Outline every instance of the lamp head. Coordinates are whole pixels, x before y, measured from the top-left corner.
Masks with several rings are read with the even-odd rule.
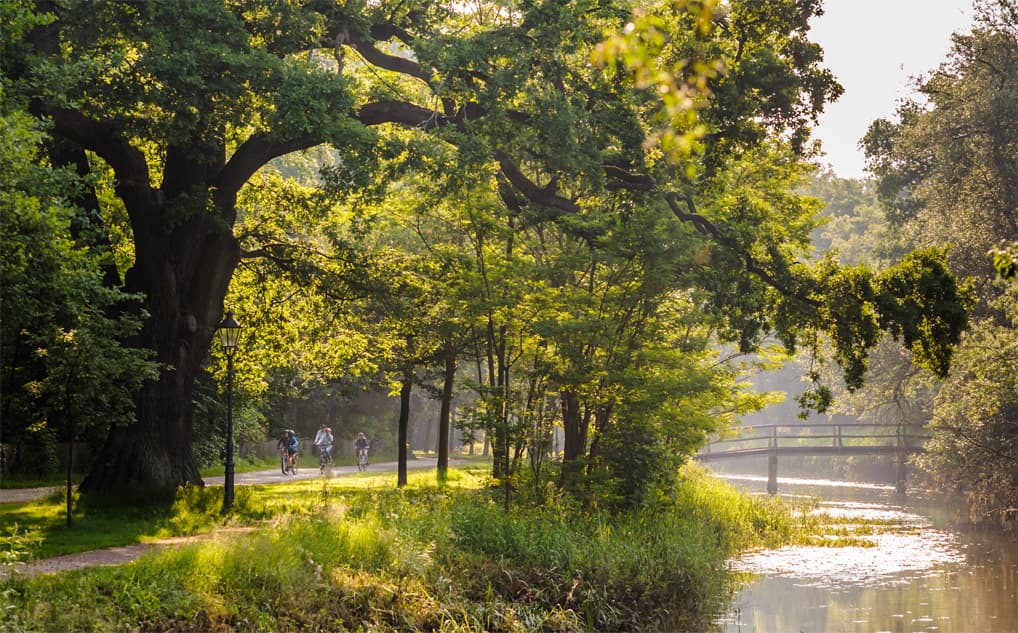
[[[235,319],[232,310],[228,310],[222,322],[218,324],[217,329],[222,347],[227,356],[231,356],[236,350],[238,346],[240,333],[242,327]]]

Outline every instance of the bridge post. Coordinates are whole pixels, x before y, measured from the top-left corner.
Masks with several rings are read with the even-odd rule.
[[[768,475],[767,490],[768,494],[773,495],[777,493],[777,442],[776,427],[772,427],[770,431],[769,446],[770,450],[768,454]]]
[[[902,495],[906,495],[906,452],[905,448],[907,443],[903,434],[903,430],[900,425],[896,430],[896,442],[897,446],[896,457],[896,493]]]
[[[905,455],[904,451],[899,451],[897,455],[896,474],[896,493],[900,495],[906,494],[906,472]]]
[[[768,494],[773,495],[777,493],[777,454],[772,450],[768,457],[768,475],[767,490]]]

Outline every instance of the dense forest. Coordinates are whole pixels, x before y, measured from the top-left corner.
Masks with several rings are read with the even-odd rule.
[[[255,442],[288,425],[307,433],[328,420],[342,439],[364,430],[389,442],[405,462],[411,416],[431,415],[442,470],[451,436],[489,440],[495,478],[509,483],[520,471],[540,472],[559,434],[554,485],[587,505],[627,507],[675,481],[678,466],[713,434],[776,399],[747,388],[748,372],[796,355],[808,382],[798,406],[930,426],[935,440],[922,465],[933,477],[971,495],[975,518],[1000,518],[1018,505],[1018,407],[1015,257],[1018,241],[1018,9],[1012,0],[977,0],[975,29],[955,36],[951,56],[919,81],[926,103],[902,103],[895,121],[875,121],[864,139],[872,179],[846,181],[818,169],[823,153],[809,135],[825,105],[842,92],[807,33],[821,0],[477,3],[235,0],[116,2],[17,0],[3,4],[0,171],[2,176],[2,440],[50,455],[57,441],[77,441],[95,448],[82,492],[201,484],[199,467],[220,457],[226,360],[212,339],[227,307],[244,325],[235,378],[238,439]]]

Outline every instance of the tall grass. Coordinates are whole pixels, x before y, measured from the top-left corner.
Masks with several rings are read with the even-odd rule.
[[[476,472],[453,470],[447,487],[433,486],[431,475],[415,474],[406,488],[394,489],[389,477],[368,477],[244,489],[236,504],[259,526],[247,532],[222,532],[210,540],[154,553],[131,565],[9,580],[0,585],[0,631],[144,630],[149,631],[526,631],[645,630],[702,631],[722,608],[730,587],[723,560],[736,549],[794,535],[795,521],[784,509],[744,497],[695,470],[686,471],[677,492],[638,511],[623,515],[585,512],[561,502],[504,511]],[[214,490],[188,490],[178,495],[169,525],[183,530],[197,527],[216,507]]]

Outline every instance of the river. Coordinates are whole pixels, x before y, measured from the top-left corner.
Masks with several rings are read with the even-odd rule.
[[[962,529],[958,516],[961,508],[938,495],[911,493],[904,497],[896,494],[893,486],[788,478],[778,478],[779,495],[817,497],[820,501],[819,511],[839,517],[873,519],[881,523],[875,534],[866,536],[867,546],[835,547],[791,547],[751,553],[730,562],[733,570],[746,574],[746,580],[733,599],[728,613],[716,623],[720,632],[731,633],[1018,633],[1018,548],[1015,541],[994,533]],[[738,488],[755,493],[766,491],[766,477],[722,475]]]

